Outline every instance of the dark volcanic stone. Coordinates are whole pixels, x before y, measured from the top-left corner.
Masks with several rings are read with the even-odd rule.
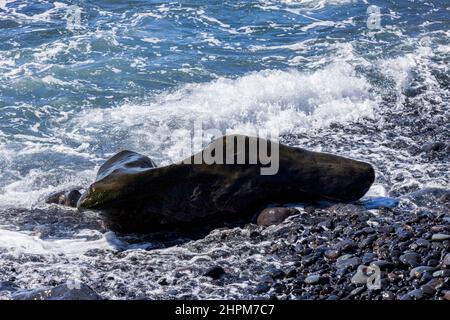
[[[317,261],[320,257],[321,255],[317,253],[314,253],[307,256],[301,257],[303,258],[301,260],[303,264],[307,266],[311,265]]]
[[[80,191],[77,189],[71,189],[69,190],[65,190],[51,194],[45,199],[45,202],[49,204],[57,204],[72,207],[76,208],[78,200],[80,199],[81,195]]]
[[[336,245],[336,249],[343,253],[353,253],[357,247],[357,245],[354,241],[350,240],[343,240]]]
[[[404,264],[413,267],[413,268],[418,266],[420,263],[421,258],[419,254],[413,252],[409,252],[400,256],[400,261]]]
[[[417,239],[415,243],[416,243],[418,247],[422,247],[427,248],[430,246],[430,242],[428,240],[421,238],[419,239]]]
[[[282,223],[287,217],[301,213],[300,212],[300,211],[294,208],[279,207],[276,207],[272,208],[267,208],[262,211],[259,215],[257,219],[257,225],[268,226]]]
[[[88,286],[84,284],[80,284],[80,286],[73,288],[69,288],[66,284],[62,284],[52,288],[36,289],[25,292],[21,292],[13,295],[12,298],[15,300],[102,300],[102,298],[93,290]]]
[[[436,269],[434,267],[424,266],[420,266],[413,268],[410,272],[410,277],[420,278],[422,277],[424,273],[430,273]]]
[[[410,291],[401,297],[400,300],[419,300],[423,298],[424,294],[422,290],[420,289],[416,289],[411,291]]]
[[[304,281],[306,282],[304,283],[311,285],[315,285],[321,283],[323,283],[323,278],[319,275],[310,275],[306,277]]]
[[[434,278],[429,281],[424,285],[422,286],[422,290],[427,292],[431,295],[433,295],[438,289],[442,287],[444,282],[443,280],[438,278]]]
[[[394,268],[394,264],[390,262],[383,260],[376,260],[378,261],[374,261],[369,265],[373,266],[377,266],[379,269],[384,271],[391,270]]]
[[[395,295],[392,292],[388,291],[387,292],[383,292],[381,295],[383,300],[393,300],[395,299]]]
[[[102,211],[105,223],[110,229],[120,232],[149,232],[164,229],[177,228],[192,229],[192,225],[198,225],[216,227],[225,221],[241,218],[244,212],[249,214],[271,203],[279,203],[324,200],[348,202],[359,199],[369,189],[375,178],[373,167],[366,163],[324,153],[318,153],[274,143],[267,144],[276,153],[279,148],[279,167],[274,161],[271,168],[262,164],[258,154],[250,154],[250,145],[266,146],[268,141],[262,139],[236,135],[219,138],[198,154],[192,156],[182,162],[163,167],[149,167],[152,161],[142,160],[144,156],[128,151],[120,153],[109,160],[101,167],[96,180],[83,195],[78,204],[79,210],[89,209]],[[245,158],[247,164],[223,164],[231,161],[237,163],[238,156]],[[246,143],[245,153],[239,153],[235,145]],[[276,172],[275,166],[280,168],[274,175],[261,174],[263,170]],[[256,160],[257,164],[248,164],[248,159]]]
[[[336,262],[336,267],[339,268],[353,268],[357,267],[360,263],[361,262],[359,258],[357,257],[349,257],[346,255],[339,257]]]
[[[413,237],[413,233],[410,231],[402,227],[401,227],[396,230],[396,234],[399,240],[403,240],[401,241],[407,240]]]
[[[204,276],[209,277],[213,279],[218,279],[223,275],[225,274],[225,270],[222,267],[218,266],[214,266],[207,270],[204,274]]]
[[[371,245],[377,238],[377,236],[375,235],[369,235],[358,244],[359,248],[363,249]]]
[[[329,259],[332,260],[334,260],[338,258],[340,254],[339,250],[330,249],[330,250],[325,251],[324,256]]]

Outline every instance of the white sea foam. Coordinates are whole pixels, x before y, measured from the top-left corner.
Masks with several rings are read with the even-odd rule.
[[[260,0],[260,3],[263,9],[265,8],[269,8],[273,10],[279,9],[287,11],[292,13],[299,14],[307,10],[319,10],[329,6],[335,6],[344,5],[355,2],[355,0]]]
[[[102,234],[93,230],[81,230],[80,234],[76,235],[71,239],[43,240],[38,237],[38,235],[28,234],[24,232],[6,230],[0,227],[0,248],[4,248],[13,249],[15,253],[42,254],[53,254],[78,255],[82,254],[91,249],[98,249],[115,250],[118,248],[122,248],[127,245],[117,238],[113,232],[109,232]],[[87,235],[97,235],[96,240],[88,240],[84,237]]]
[[[95,130],[96,134],[108,136],[116,141],[122,139],[124,146],[150,155],[161,161],[174,161],[187,154],[180,154],[186,141],[167,141],[176,136],[180,136],[190,131],[195,121],[201,121],[204,129],[218,129],[222,134],[231,133],[254,134],[254,129],[272,132],[291,133],[326,126],[334,122],[343,122],[350,121],[363,117],[374,117],[378,99],[370,93],[371,87],[365,79],[358,76],[351,65],[344,63],[336,63],[315,72],[285,71],[268,70],[249,74],[236,79],[221,78],[209,83],[187,85],[173,92],[161,94],[147,104],[126,104],[115,108],[105,109],[90,109],[73,120],[81,133],[84,129]]]

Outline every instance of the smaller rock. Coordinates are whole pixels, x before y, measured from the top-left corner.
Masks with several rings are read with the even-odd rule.
[[[344,256],[339,257],[336,262],[336,267],[339,268],[356,268],[360,263],[360,259],[357,257],[352,257],[348,255],[344,255]]]
[[[203,276],[212,278],[213,279],[218,279],[225,274],[225,270],[222,267],[218,266],[214,266],[207,270],[203,275]]]
[[[444,257],[443,261],[442,262],[443,267],[447,267],[446,268],[450,267],[450,253],[447,253]]]
[[[305,281],[306,284],[312,285],[321,284],[325,283],[326,279],[326,278],[319,276],[321,275],[314,274],[306,277],[304,281]]]
[[[266,226],[274,225],[282,223],[287,217],[301,213],[300,212],[300,211],[294,208],[279,207],[275,207],[273,208],[267,208],[262,211],[259,215],[257,219],[257,225]]]
[[[436,233],[440,233],[444,232],[448,230],[448,226],[446,225],[435,225],[430,228],[431,231]]]
[[[439,265],[439,261],[436,259],[429,259],[427,263],[427,265],[433,267],[437,267]]]
[[[448,269],[444,270],[440,270],[436,271],[431,275],[436,278],[439,277],[450,277],[450,270]]]
[[[400,261],[404,264],[409,266],[413,268],[418,266],[421,259],[420,255],[414,252],[407,252],[399,257]]]
[[[381,294],[383,300],[393,300],[395,299],[395,295],[391,292],[390,291],[386,291]]]
[[[421,289],[424,294],[428,296],[432,296],[436,293],[436,289],[428,285],[424,285],[420,287],[422,288]]]
[[[320,258],[320,254],[315,253],[305,256],[303,256],[301,260],[304,265],[307,266],[311,265],[317,261]]]
[[[417,239],[416,242],[415,242],[418,247],[428,248],[430,246],[430,242],[428,240],[421,238],[419,239]]]
[[[48,204],[57,204],[72,207],[76,208],[78,200],[80,199],[81,195],[80,191],[77,189],[72,189],[68,190],[65,190],[51,194],[44,200]]]
[[[448,234],[436,233],[438,234],[433,234],[431,240],[434,241],[441,241],[450,240],[450,235]]]
[[[402,227],[396,229],[396,234],[399,239],[399,240],[404,241],[410,239],[414,236],[412,232]]]
[[[439,288],[443,285],[443,280],[441,279],[436,278],[431,280],[421,287],[422,291],[427,294],[430,295],[434,295]]]
[[[371,267],[376,266],[381,270],[385,271],[390,270],[391,270],[394,268],[394,264],[390,262],[383,260],[375,260],[377,261],[373,261],[370,265]]]
[[[325,251],[324,255],[327,259],[334,260],[338,258],[340,254],[339,250],[330,249],[330,250]]]
[[[423,275],[425,273],[429,273],[435,270],[435,268],[434,267],[424,266],[420,266],[413,268],[410,272],[410,277],[420,279]]]
[[[343,240],[336,245],[336,249],[343,253],[353,253],[358,246],[357,245],[354,241],[350,240]]]
[[[422,299],[424,295],[422,290],[420,289],[416,289],[411,291],[410,291],[401,297],[400,300],[418,300]]]
[[[375,235],[369,235],[358,244],[358,247],[362,249],[363,249],[373,244],[373,243],[377,238],[377,236]]]

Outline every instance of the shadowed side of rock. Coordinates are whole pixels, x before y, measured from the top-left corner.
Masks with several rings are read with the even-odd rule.
[[[272,175],[261,175],[261,169],[268,166],[262,164],[258,149],[245,148],[244,154],[236,147],[231,156],[235,160],[242,156],[246,159],[257,159],[256,163],[250,164],[249,160],[242,164],[220,164],[227,161],[217,161],[211,164],[203,163],[195,164],[196,159],[204,159],[223,150],[223,160],[230,155],[228,147],[240,139],[245,141],[247,146],[255,142],[262,144],[268,141],[258,138],[239,136],[228,136],[217,139],[205,149],[182,162],[163,167],[153,167],[147,160],[136,165],[136,160],[145,156],[130,152],[120,153],[112,158],[100,169],[97,179],[79,201],[78,206],[79,210],[89,209],[102,211],[106,223],[111,229],[121,232],[146,232],[170,228],[189,228],[199,224],[213,227],[234,219],[243,219],[249,221],[253,212],[263,208],[271,203],[302,201],[310,202],[324,200],[347,202],[357,200],[367,192],[374,180],[374,170],[370,164],[329,154],[313,152],[277,144],[272,145],[272,150],[278,150],[279,171]]]

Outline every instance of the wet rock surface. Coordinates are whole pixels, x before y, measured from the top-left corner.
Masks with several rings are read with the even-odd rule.
[[[196,240],[187,239],[177,245],[160,240],[159,247],[156,239],[136,235],[116,238],[108,241],[116,246],[86,252],[78,257],[62,256],[42,256],[38,254],[23,255],[21,260],[3,253],[1,270],[7,282],[0,286],[0,297],[11,299],[63,299],[73,296],[60,288],[71,277],[71,272],[64,266],[77,258],[79,267],[77,271],[81,280],[104,299],[180,298],[243,297],[258,299],[365,299],[394,300],[445,299],[450,284],[448,259],[450,240],[432,241],[433,229],[440,225],[447,214],[423,215],[419,212],[406,212],[401,206],[395,208],[371,210],[349,204],[340,204],[325,208],[317,208],[312,212],[300,207],[297,214],[276,225],[264,226],[249,224],[243,227],[215,229],[203,238]],[[29,276],[36,277],[26,273],[24,263],[50,263],[49,259],[58,259],[58,272],[49,277],[42,274],[45,283],[36,283]],[[49,295],[44,297],[42,289],[24,289],[30,286],[57,288]],[[81,293],[75,297],[90,299],[96,297]],[[379,279],[372,276],[376,267],[380,270]],[[405,229],[412,234],[407,239],[402,236]],[[370,283],[380,286],[368,288],[366,283],[370,277]],[[374,236],[375,240],[359,245]],[[330,219],[334,221],[333,227],[326,222]],[[198,288],[197,294],[192,294],[192,288]],[[131,284],[122,279],[132,279]]]
[[[45,198],[45,202],[49,204],[57,204],[70,207],[76,208],[78,200],[81,198],[81,194],[80,189],[68,189],[70,190],[65,190],[61,191],[51,194]]]
[[[266,226],[268,226],[278,224],[282,222],[287,218],[290,216],[301,213],[297,209],[293,208],[279,207],[276,207],[272,208],[267,208],[262,211],[261,212],[258,216],[257,221],[256,220],[257,225]]]
[[[330,154],[314,152],[277,143],[271,143],[265,139],[236,135],[229,135],[217,139],[200,152],[179,163],[157,168],[151,165],[151,160],[139,154],[127,151],[121,152],[107,161],[100,169],[96,180],[78,202],[78,209],[83,210],[88,209],[102,211],[105,222],[111,230],[125,233],[138,232],[143,233],[162,230],[191,229],[199,224],[213,228],[235,220],[242,219],[249,222],[249,217],[254,211],[276,202],[282,203],[304,201],[313,202],[322,200],[347,202],[357,200],[367,192],[375,178],[374,170],[370,164]],[[265,148],[274,154],[269,165],[265,165],[258,149]]]
[[[0,209],[0,224],[10,232],[21,232],[12,245],[8,246],[8,234],[0,233],[0,299],[10,299],[19,292],[43,288],[51,288],[65,283],[70,279],[79,279],[105,299],[240,299],[294,299],[315,300],[364,299],[387,300],[414,299],[450,300],[450,241],[436,234],[449,234],[450,217],[449,156],[444,151],[418,152],[425,143],[447,141],[450,134],[448,105],[449,97],[442,97],[442,104],[436,104],[431,97],[422,97],[419,101],[409,98],[399,110],[386,105],[387,115],[381,123],[369,120],[349,125],[334,125],[330,128],[284,137],[283,143],[315,150],[323,150],[355,157],[374,164],[377,173],[376,194],[400,200],[398,206],[369,209],[357,204],[336,204],[326,208],[308,205],[280,224],[266,227],[250,224],[239,227],[226,227],[213,230],[200,239],[193,239],[187,235],[176,238],[166,233],[150,235],[116,235],[103,229],[100,218],[57,206],[29,209]],[[380,288],[369,289],[361,278],[354,278],[360,266],[367,267],[377,266],[380,270]],[[227,272],[216,280],[202,276],[213,266],[219,266]],[[356,258],[351,265],[342,267],[337,260],[346,254],[345,260]],[[305,281],[310,275],[318,275],[327,281],[315,283],[318,277]]]

